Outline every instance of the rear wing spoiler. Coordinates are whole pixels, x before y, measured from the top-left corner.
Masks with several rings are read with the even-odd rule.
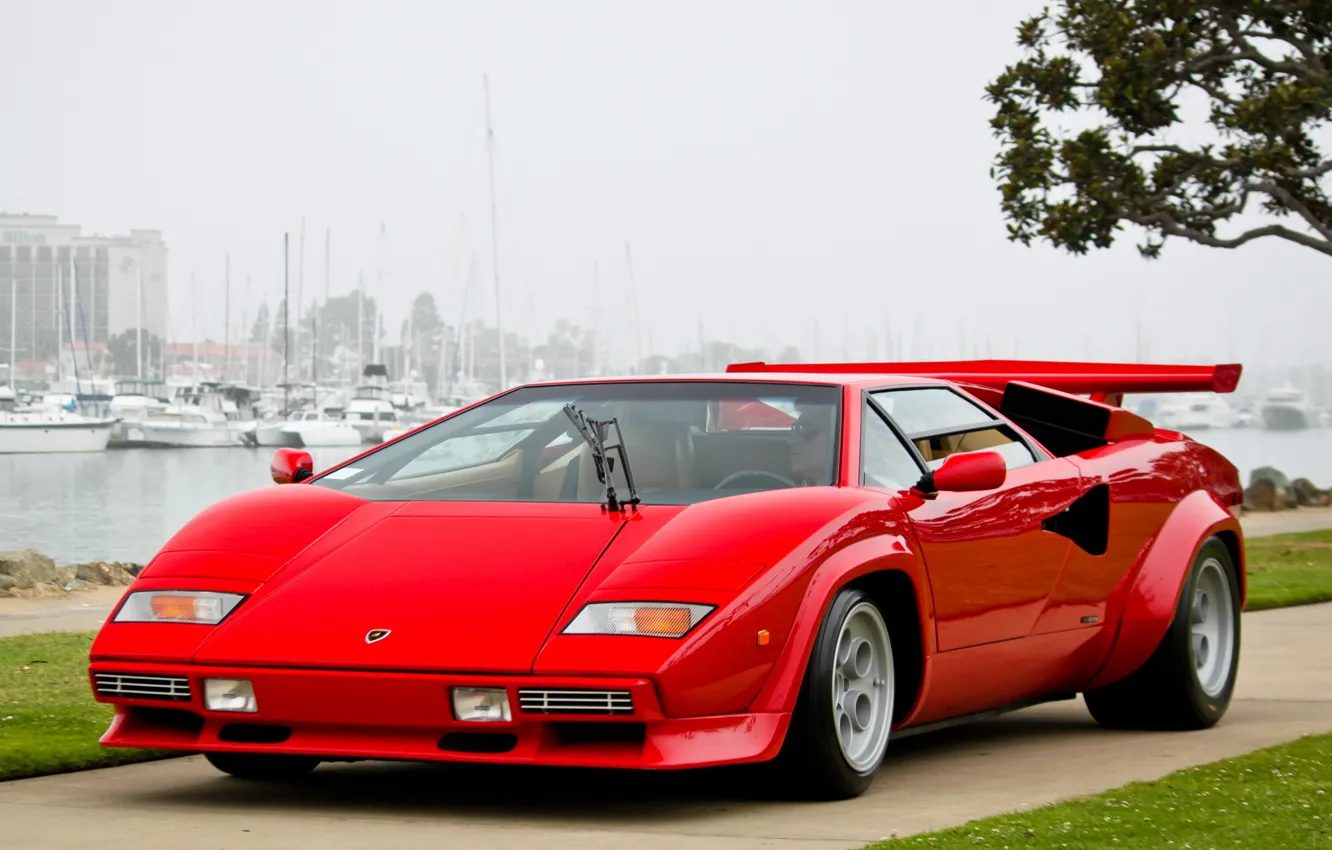
[[[1055,361],[1006,360],[858,363],[771,364],[762,361],[730,364],[726,372],[763,372],[889,375],[933,378],[985,387],[1001,391],[1011,382],[1020,382],[1075,395],[1089,394],[1093,400],[1117,404],[1125,393],[1235,392],[1243,369],[1240,363],[1209,366],[1099,363]]]
[[[888,375],[946,380],[985,400],[1060,457],[1125,440],[1152,438],[1157,431],[1151,421],[1122,408],[1122,396],[1127,393],[1234,392],[1242,371],[1241,365],[1194,366],[1003,360],[879,363],[771,364],[760,362],[730,364],[726,372],[747,372]]]

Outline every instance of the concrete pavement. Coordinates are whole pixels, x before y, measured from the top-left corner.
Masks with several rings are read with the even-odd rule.
[[[701,774],[610,774],[547,769],[504,769],[371,763],[321,766],[307,783],[291,787],[258,786],[227,778],[196,757],[0,784],[0,847],[72,850],[79,848],[154,850],[191,846],[245,850],[310,847],[328,850],[369,847],[422,848],[482,846],[495,850],[546,848],[677,850],[683,845],[720,850],[766,847],[855,848],[890,835],[924,831],[1095,792],[1315,733],[1332,731],[1332,604],[1244,614],[1242,655],[1236,699],[1221,725],[1195,734],[1113,732],[1096,728],[1079,700],[1029,709],[992,721],[893,742],[874,787],[858,800],[819,804],[768,801],[745,771],[718,771]]]

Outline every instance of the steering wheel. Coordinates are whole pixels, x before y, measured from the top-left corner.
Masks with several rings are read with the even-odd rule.
[[[714,489],[723,489],[726,485],[734,480],[746,477],[766,477],[777,481],[789,487],[793,487],[797,486],[795,481],[791,479],[776,473],[764,470],[750,469],[747,469],[738,471],[726,476],[714,486]]]

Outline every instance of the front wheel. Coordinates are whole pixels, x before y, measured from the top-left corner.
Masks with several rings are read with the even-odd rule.
[[[1225,714],[1232,697],[1240,653],[1240,616],[1239,585],[1235,565],[1226,544],[1214,536],[1206,541],[1194,559],[1169,630],[1147,662],[1124,679],[1084,694],[1089,711],[1099,724],[1108,728],[1184,730],[1210,728]]]
[[[865,592],[847,588],[834,597],[817,636],[780,758],[789,779],[803,795],[820,799],[843,799],[859,796],[869,787],[886,751],[893,717],[895,689],[895,667],[889,631],[878,608]]]
[[[320,763],[320,758],[309,756],[223,752],[209,752],[204,755],[214,767],[223,772],[241,779],[274,782],[286,782],[301,778],[313,771]]]

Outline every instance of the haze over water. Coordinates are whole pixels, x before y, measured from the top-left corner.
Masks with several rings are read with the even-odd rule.
[[[221,498],[258,487],[273,486],[267,474],[271,449],[219,448],[183,450],[128,450],[66,455],[0,455],[0,550],[35,547],[62,564],[99,560],[117,560],[144,563],[190,518]],[[1246,485],[1250,471],[1258,466],[1273,465],[1291,477],[1307,477],[1320,487],[1332,487],[1332,429],[1280,432],[1255,429],[1200,431],[1194,438],[1223,452],[1238,466]],[[362,451],[362,447],[314,449],[316,468],[320,470]]]

